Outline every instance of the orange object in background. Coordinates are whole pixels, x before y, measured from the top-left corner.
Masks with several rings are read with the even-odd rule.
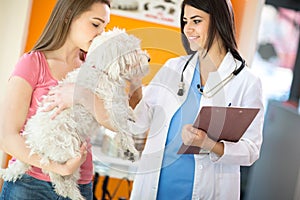
[[[240,32],[242,31],[240,31],[242,27],[242,23],[244,15],[244,11],[246,8],[246,0],[231,0],[233,8],[235,21],[236,31],[237,42],[238,40],[239,42]]]
[[[47,0],[46,4],[45,1],[37,0],[32,0],[32,8],[31,10],[28,28],[28,33],[25,47],[24,52],[26,52],[30,51],[38,39],[42,32],[48,20],[56,2],[56,0]]]

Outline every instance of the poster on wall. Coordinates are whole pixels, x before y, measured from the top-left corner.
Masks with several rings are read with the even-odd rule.
[[[180,16],[180,7],[181,1],[177,0],[112,0],[111,3],[112,11],[111,9],[112,14],[146,21],[176,27],[180,27],[180,22],[179,18]]]

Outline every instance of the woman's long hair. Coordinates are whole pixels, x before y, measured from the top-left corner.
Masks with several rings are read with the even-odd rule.
[[[38,50],[39,51],[47,51],[56,50],[60,48],[65,42],[73,19],[79,16],[84,12],[90,9],[93,4],[98,2],[106,4],[110,7],[110,0],[58,0],[45,27],[41,35],[32,49],[32,51]]]

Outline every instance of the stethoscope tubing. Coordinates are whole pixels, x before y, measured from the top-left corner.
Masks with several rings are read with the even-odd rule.
[[[179,89],[177,93],[178,96],[183,96],[184,92],[184,81],[183,81],[184,79],[183,74],[186,69],[188,65],[192,59],[197,53],[198,52],[196,52],[192,54],[185,64],[181,73],[181,75],[179,85],[178,84]],[[245,65],[245,60],[241,58],[241,60],[239,59],[237,59],[241,61],[241,63],[240,67],[235,69],[230,75],[231,76],[237,76],[242,70],[245,67],[246,63]],[[202,93],[203,94],[204,93],[199,90],[201,94]],[[224,81],[222,80],[220,83],[221,83]],[[217,85],[219,85],[218,83]]]

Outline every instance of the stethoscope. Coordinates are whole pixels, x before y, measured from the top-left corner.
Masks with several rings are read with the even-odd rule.
[[[238,75],[242,70],[245,66],[245,60],[241,59],[241,64],[239,68],[237,68],[230,74],[224,79],[222,80],[208,91],[204,91],[202,87],[198,83],[197,87],[199,91],[203,96],[207,98],[211,98],[212,97],[222,89],[233,77]],[[183,74],[186,68],[191,60],[197,53],[197,52],[190,56],[190,57],[185,64],[181,73],[181,78],[178,86],[179,88],[178,92],[177,93],[178,96],[183,96],[184,92],[184,87]],[[234,59],[234,60],[237,66],[237,64],[235,58]]]

